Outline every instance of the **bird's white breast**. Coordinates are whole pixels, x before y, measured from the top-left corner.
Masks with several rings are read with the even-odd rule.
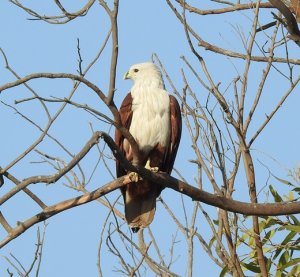
[[[132,107],[133,113],[130,131],[133,136],[139,145],[140,149],[145,153],[149,153],[158,143],[165,147],[168,143],[170,134],[169,95],[164,89],[160,88],[138,86],[134,86],[131,92],[133,99]]]

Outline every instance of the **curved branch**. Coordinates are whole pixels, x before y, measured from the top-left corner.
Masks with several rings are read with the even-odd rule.
[[[15,87],[25,83],[31,80],[40,78],[59,79],[57,78],[64,79],[69,79],[77,81],[83,83],[90,88],[95,91],[104,103],[106,100],[106,98],[102,90],[92,83],[83,77],[78,75],[76,75],[69,73],[35,73],[28,75],[13,82],[7,83],[4,85],[0,86],[0,93],[3,91],[13,87]]]
[[[269,0],[269,2],[281,12],[284,17],[285,17],[286,21],[283,23],[290,34],[290,36],[289,36],[299,47],[300,45],[300,31],[296,20],[289,8],[280,0]]]
[[[41,15],[33,10],[23,5],[17,0],[10,0],[11,3],[17,6],[22,9],[30,15],[34,17],[33,20],[42,20],[48,23],[53,24],[64,24],[80,16],[85,16],[94,3],[96,1],[94,0],[90,0],[85,4],[86,5],[76,12],[71,13],[66,11],[63,6],[62,6],[58,0],[54,0],[56,4],[63,14],[64,15],[54,16]]]
[[[15,187],[5,194],[0,198],[0,206],[16,194],[31,184],[41,183],[45,183],[50,184],[56,182],[62,177],[66,174],[74,167],[78,164],[81,159],[85,157],[85,156],[91,149],[94,145],[98,143],[99,138],[103,136],[101,132],[95,132],[92,137],[78,154],[72,159],[70,163],[58,172],[52,175],[40,176],[33,176],[26,179],[21,182]]]
[[[189,197],[194,201],[199,201],[203,203],[229,211],[246,215],[261,216],[274,216],[294,214],[300,213],[300,201],[273,203],[260,204],[262,203],[248,203],[230,199],[222,195],[218,195],[207,192],[192,186],[189,184],[173,177],[165,173],[160,172],[158,173],[154,173],[141,166],[134,166],[127,161],[112,139],[107,135],[107,137],[105,141],[112,150],[114,155],[121,163],[123,167],[130,171],[137,172],[142,177],[150,180],[158,184],[164,184],[164,186],[172,189]]]
[[[168,187],[185,195],[189,197],[194,201],[199,201],[203,203],[223,209],[227,211],[238,213],[245,215],[270,216],[274,216],[294,214],[300,213],[300,202],[290,202],[270,203],[264,204],[256,203],[252,204],[231,199],[227,198],[223,196],[210,193],[204,191],[190,185],[164,173],[158,173],[157,176],[151,176],[151,179],[155,179],[159,183],[164,183]]]
[[[18,86],[27,82],[31,80],[40,78],[59,79],[69,79],[77,81],[84,84],[95,92],[100,98],[107,106],[110,110],[113,115],[115,121],[114,126],[119,129],[122,134],[129,142],[132,148],[135,157],[139,157],[139,150],[138,146],[133,137],[128,130],[124,127],[122,125],[118,110],[115,104],[111,98],[107,98],[101,89],[97,86],[85,78],[81,76],[68,73],[33,73],[17,80],[13,82],[7,83],[1,86],[0,87],[0,94],[5,90]]]
[[[136,172],[141,176],[152,181],[170,188],[191,198],[193,201],[197,201],[229,211],[246,215],[269,216],[295,214],[300,212],[300,202],[286,202],[267,204],[249,203],[233,200],[221,195],[212,194],[204,191],[192,186],[165,173],[154,173],[142,167],[135,167],[127,161],[113,140],[106,133],[96,132],[92,138],[95,142],[101,135],[112,151],[115,157],[120,160],[121,164],[128,170]],[[51,217],[59,213],[77,206],[82,205],[95,200],[100,197],[126,185],[130,180],[128,176],[123,176],[91,192],[78,197],[63,201],[54,205],[44,208],[43,211],[28,219],[23,222],[18,223],[16,227],[11,229],[7,237],[0,242],[0,248],[2,247],[34,225]],[[51,182],[57,181],[57,176],[53,174]],[[49,180],[50,176],[46,176],[45,178]],[[78,155],[73,158],[78,160]],[[65,169],[61,170],[66,174]],[[71,162],[67,167],[71,167]]]
[[[164,183],[168,187],[191,198],[193,201],[198,201],[229,211],[247,215],[270,216],[300,213],[300,202],[285,202],[270,204],[251,204],[230,199],[223,196],[209,193],[201,190],[164,173],[154,173],[144,168],[136,168],[136,171],[140,174],[158,183]],[[23,222],[19,222],[17,227],[13,228],[5,239],[0,242],[0,248],[4,246],[12,240],[17,237],[37,223],[45,220],[59,213],[77,206],[85,204],[95,200],[100,197],[105,195],[127,184],[127,176],[123,176],[89,193],[87,193],[81,196],[66,200],[46,208],[41,212]]]
[[[200,15],[201,15],[222,14],[230,12],[232,12],[244,10],[255,9],[256,5],[255,1],[254,3],[252,2],[244,4],[232,4],[232,6],[230,7],[215,9],[211,9],[205,10],[194,7],[186,3],[183,2],[185,1],[176,0],[182,7],[185,6],[185,9],[192,13],[196,13]],[[259,8],[272,8],[273,6],[269,3],[259,3]]]
[[[187,25],[186,26],[187,30],[189,31],[198,42],[198,46],[202,47],[206,50],[207,50],[223,55],[235,58],[237,58],[245,60],[246,60],[248,55],[237,52],[225,49],[209,43],[205,41],[193,30],[191,26]],[[173,5],[170,0],[166,0],[167,3],[173,12],[179,20],[184,26],[185,23],[183,18],[181,15]],[[253,56],[251,55],[250,59],[251,61],[260,62],[269,62],[270,58],[269,57],[259,56]],[[272,57],[272,61],[275,62],[282,63],[286,63],[287,59],[286,58],[276,57]],[[289,59],[289,63],[292,64],[300,65],[300,59]]]

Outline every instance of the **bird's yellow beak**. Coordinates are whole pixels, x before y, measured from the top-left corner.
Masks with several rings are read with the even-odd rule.
[[[125,73],[123,77],[124,80],[130,79],[131,77],[129,71]]]

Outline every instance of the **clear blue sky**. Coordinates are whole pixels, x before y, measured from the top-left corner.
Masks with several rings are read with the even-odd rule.
[[[87,16],[75,20],[65,25],[50,25],[44,22],[28,20],[30,16],[7,1],[0,1],[0,46],[5,52],[12,68],[21,76],[37,72],[60,72],[77,73],[77,38],[79,38],[84,68],[92,60],[101,46],[108,31],[108,19],[100,6],[96,3]],[[178,89],[182,89],[183,85],[180,68],[185,68],[179,56],[188,56],[193,65],[200,67],[191,55],[181,26],[164,1],[120,1],[119,22],[119,58],[117,76],[117,88],[115,102],[119,105],[122,99],[130,88],[131,82],[121,80],[122,76],[132,64],[151,60],[152,53],[157,53]],[[94,202],[57,215],[47,222],[47,227],[40,276],[97,276],[97,251],[101,229],[108,210],[98,203]],[[282,177],[286,177],[286,169],[296,166],[299,161],[299,151],[300,131],[298,127],[299,109],[299,93],[291,96],[258,141],[252,146],[255,150],[255,163],[264,162]],[[6,106],[0,104],[1,131],[0,138],[0,166],[5,166],[30,145],[39,136],[40,132],[18,116]],[[109,126],[95,119],[83,111],[73,108],[67,108],[53,127],[50,132],[64,143],[72,153],[77,153],[91,136],[90,121],[95,130],[110,131]],[[196,16],[188,15],[191,22],[195,23],[195,27],[203,36],[235,50],[242,46],[232,24],[239,24],[240,29],[247,30],[250,21],[245,17],[241,23],[239,17],[217,19],[211,23],[207,17],[203,18],[202,25],[197,25]],[[9,265],[3,257],[13,253],[27,268],[33,258],[36,238],[37,226],[36,225],[1,250],[0,265],[0,275],[4,276]],[[228,59],[201,50],[216,81],[220,80],[224,89],[236,75],[234,66]],[[38,211],[36,206],[21,194],[6,203],[1,209],[13,225],[18,221],[24,220]],[[169,254],[169,248],[172,240],[170,228],[175,228],[159,203],[158,210],[151,229],[156,235],[165,255]],[[61,184],[67,180],[62,180],[47,187],[40,184],[30,186],[46,203],[52,204],[79,194]],[[70,81],[43,81],[29,82],[41,97],[66,97],[73,87]],[[38,154],[32,153],[24,162],[11,170],[16,177],[22,179],[32,175],[53,173],[53,169],[48,164],[32,163],[41,160]],[[110,49],[108,46],[100,60],[91,70],[86,77],[106,92],[108,85]],[[192,183],[195,176],[194,168],[186,160],[194,158],[187,136],[187,132],[184,128],[183,139],[175,167],[181,169],[184,177]],[[259,112],[261,116],[255,119],[258,125],[263,119],[265,114],[272,109],[275,100],[286,88],[282,85],[283,79],[274,75],[273,81],[269,84],[270,92],[265,96],[264,105]],[[206,255],[200,247],[194,257],[201,262],[195,262],[199,268],[194,271],[209,272],[210,276],[218,276],[220,270]],[[82,104],[87,103],[104,113],[108,111],[92,93],[82,86],[76,94],[74,99]],[[46,118],[39,106],[30,101],[16,107],[43,126]],[[17,100],[29,97],[30,93],[23,87],[6,91],[0,95],[0,100],[11,105]],[[175,257],[179,260],[173,268],[174,272],[185,275],[186,261],[183,254],[186,250],[186,246],[181,235],[181,240],[175,247]],[[92,190],[104,184],[112,179],[101,163],[87,189]],[[113,271],[116,260],[109,258],[107,247],[103,246],[102,270],[105,276],[121,276]],[[182,217],[181,197],[172,191],[166,189],[163,194],[164,199],[168,199],[175,212]],[[91,174],[99,155],[95,149],[82,164],[87,176]],[[37,149],[69,160],[53,143],[44,142]],[[44,14],[54,14],[56,10],[52,1],[43,1],[43,4],[32,4],[32,7]],[[15,79],[4,67],[4,60],[0,57],[0,85]],[[256,68],[248,85],[250,90],[257,85],[256,73],[259,77],[262,69]],[[243,198],[247,189],[244,183],[237,188],[236,198]],[[261,182],[266,182],[268,172],[262,167],[258,177]],[[81,5],[75,6],[75,1],[65,1],[71,11],[78,9]],[[207,224],[201,216],[204,223],[199,231],[206,239]],[[217,32],[211,34],[210,25],[220,24]],[[224,38],[222,32],[232,29],[228,37]],[[293,48],[290,53],[292,57],[300,49]],[[4,185],[1,191],[9,190],[12,185]],[[1,240],[5,235],[4,230],[0,228]],[[53,114],[57,106],[53,104],[50,108]],[[241,70],[243,64],[235,63],[236,67]],[[111,199],[115,199],[119,192],[112,194]],[[190,200],[184,198],[188,208]],[[166,83],[167,90],[171,91],[170,85]],[[207,208],[213,213],[215,208]],[[197,92],[201,94],[201,89],[197,88]]]

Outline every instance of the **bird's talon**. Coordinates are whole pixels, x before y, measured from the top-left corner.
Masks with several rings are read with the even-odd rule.
[[[150,167],[149,170],[154,173],[157,173],[159,170],[159,168],[157,167]]]
[[[145,166],[145,168],[149,170],[154,173],[157,173],[159,171],[159,167],[151,167],[150,165],[150,161],[148,160]]]
[[[129,175],[129,179],[133,182],[137,182],[142,179],[136,172],[131,172]]]

